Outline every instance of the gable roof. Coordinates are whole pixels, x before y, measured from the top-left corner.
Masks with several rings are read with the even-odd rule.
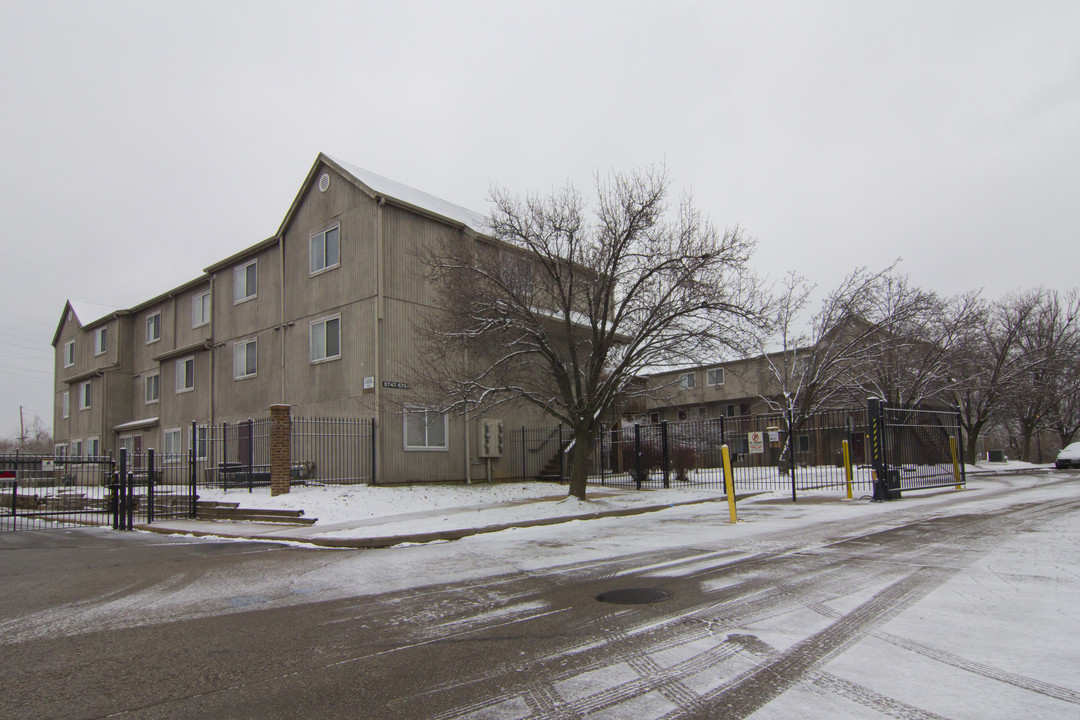
[[[67,319],[69,311],[73,313],[75,321],[81,329],[96,324],[128,311],[123,309],[110,306],[69,299],[66,302],[51,343],[54,347],[58,341],[61,331]]]
[[[408,207],[416,208],[465,226],[478,233],[485,233],[487,226],[487,218],[481,214],[359,167],[322,154],[321,156],[378,195],[386,197],[390,200],[396,200]]]

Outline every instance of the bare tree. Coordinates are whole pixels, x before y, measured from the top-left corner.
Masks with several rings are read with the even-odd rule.
[[[1030,373],[1035,360],[1027,355],[1021,342],[1021,337],[1032,317],[1038,310],[1038,297],[1030,292],[1005,298],[978,310],[978,329],[963,352],[957,355],[955,365],[956,376],[965,380],[954,389],[954,402],[959,408],[961,426],[967,438],[966,459],[968,463],[975,463],[977,442],[981,434],[1001,418],[1009,400],[1024,375]]]
[[[54,448],[51,432],[39,416],[35,416],[31,424],[15,434],[13,437],[0,439],[0,452],[9,453],[17,451],[32,454],[53,454]]]
[[[978,329],[981,303],[978,292],[971,292],[950,298],[942,298],[935,293],[913,287],[905,276],[894,275],[884,278],[881,289],[880,326],[882,330],[881,342],[862,369],[861,378],[852,378],[870,395],[875,395],[895,407],[914,407],[937,400],[951,402],[953,391],[963,383],[963,377],[955,371],[955,363]]]
[[[1065,294],[1040,288],[1012,298],[1009,302],[1023,306],[1030,306],[1032,310],[1018,331],[1017,352],[1026,370],[1013,376],[1008,386],[1008,410],[1010,422],[1014,423],[1020,437],[1021,460],[1032,461],[1032,438],[1042,429],[1047,427],[1060,403],[1076,390],[1073,386],[1073,367],[1080,349],[1080,295],[1075,290]]]
[[[506,401],[527,401],[572,430],[570,495],[584,499],[592,449],[603,419],[619,401],[646,390],[633,380],[643,372],[741,351],[747,328],[759,322],[763,301],[758,282],[746,266],[755,244],[737,228],[718,233],[685,195],[675,207],[668,205],[669,178],[662,168],[596,178],[596,205],[591,216],[582,197],[572,186],[545,197],[533,195],[523,198],[500,189],[492,190],[491,239],[449,243],[431,252],[426,262],[441,294],[441,311],[433,316],[425,332],[443,358],[469,358],[439,373],[438,388],[447,407],[488,407]]]

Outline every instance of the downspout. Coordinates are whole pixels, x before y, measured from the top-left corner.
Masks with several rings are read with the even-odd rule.
[[[214,280],[216,277],[216,273],[210,275],[209,280],[209,292],[211,305],[210,332],[210,336],[208,340],[210,348],[210,392],[209,425],[215,424],[216,412],[216,381],[215,363],[216,349],[214,340],[216,324],[214,318],[218,303],[218,299],[214,296]]]
[[[280,312],[279,325],[281,329],[280,342],[281,351],[280,370],[280,382],[281,392],[279,400],[280,404],[286,404],[286,339],[285,335],[287,330],[285,315],[285,264],[284,257],[283,236],[279,236],[278,241],[279,263],[279,308]]]
[[[383,424],[381,396],[381,341],[384,312],[383,298],[384,286],[383,266],[384,248],[382,209],[385,202],[385,197],[379,195],[376,211],[376,307],[374,375],[374,413],[376,418],[373,441],[375,449],[375,458],[376,468],[380,469],[384,466],[381,449],[381,440],[383,428]]]

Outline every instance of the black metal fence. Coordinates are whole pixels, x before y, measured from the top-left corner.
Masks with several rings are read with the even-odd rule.
[[[195,516],[195,495],[189,463],[155,455],[154,451],[130,456],[122,449],[120,458],[104,457],[57,457],[41,455],[0,455],[0,531],[30,530],[92,525],[129,529],[135,524],[149,523],[163,519]]]
[[[291,423],[291,475],[293,481],[312,482],[323,484],[364,484],[374,482],[375,470],[374,419],[302,418],[293,417]]]
[[[791,490],[794,498],[800,490],[847,487],[848,478],[842,450],[846,440],[850,459],[853,493],[872,494],[876,477],[886,477],[886,470],[877,468],[873,448],[873,426],[869,408],[827,410],[804,416],[770,414],[617,426],[601,432],[594,447],[588,471],[590,483],[606,486],[644,488],[724,488],[721,447],[729,446],[735,492]],[[883,445],[893,477],[899,477],[898,490],[957,485],[950,443],[962,448],[956,412],[940,410],[888,410],[885,417],[886,439]],[[512,457],[519,458],[521,480],[569,480],[572,434],[564,426],[511,430],[508,445]]]
[[[898,496],[901,491],[962,485],[966,483],[966,470],[963,464],[963,442],[959,412],[952,410],[890,407],[872,398],[868,404],[868,415],[875,431],[872,437],[873,462],[876,474],[884,482],[877,489],[876,498],[883,499]]]

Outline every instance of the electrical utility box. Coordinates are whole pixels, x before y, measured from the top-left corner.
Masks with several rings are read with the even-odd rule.
[[[478,455],[482,458],[496,458],[502,456],[504,449],[504,442],[503,423],[500,419],[482,418],[479,425],[479,444]]]

